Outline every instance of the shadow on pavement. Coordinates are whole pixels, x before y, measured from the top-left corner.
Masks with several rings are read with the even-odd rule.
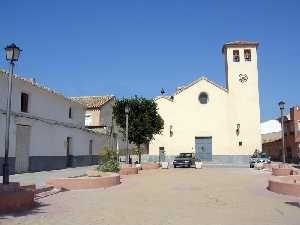
[[[296,207],[300,208],[300,203],[298,202],[286,202],[284,203],[295,207]]]
[[[0,214],[0,223],[1,225],[1,220],[3,220],[16,217],[23,217],[23,216],[39,214],[44,213],[48,213],[45,211],[43,211],[43,207],[49,206],[51,204],[47,204],[35,201],[34,204],[33,208],[20,212],[11,213],[5,214]]]

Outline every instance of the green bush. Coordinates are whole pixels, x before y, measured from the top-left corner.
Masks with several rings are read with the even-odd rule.
[[[117,161],[113,160],[108,160],[110,161],[107,161],[98,166],[98,170],[99,170],[103,172],[119,172],[119,165]]]
[[[119,170],[119,164],[117,154],[116,152],[108,148],[105,148],[104,151],[104,153],[100,155],[99,164],[97,168],[99,171],[106,172],[118,172]]]

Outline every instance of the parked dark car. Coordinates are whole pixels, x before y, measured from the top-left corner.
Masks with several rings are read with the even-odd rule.
[[[190,167],[195,164],[195,154],[193,153],[181,153],[177,156],[176,156],[173,162],[173,164],[174,168],[179,167]]]

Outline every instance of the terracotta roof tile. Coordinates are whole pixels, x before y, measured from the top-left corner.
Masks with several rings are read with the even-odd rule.
[[[87,108],[100,108],[105,104],[112,99],[115,99],[115,96],[81,96],[79,97],[71,97],[71,99],[78,102],[82,104]]]

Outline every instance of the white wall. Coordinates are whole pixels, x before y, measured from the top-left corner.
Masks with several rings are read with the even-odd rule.
[[[232,152],[232,137],[235,132],[234,128],[231,129],[228,119],[230,113],[229,108],[228,93],[220,89],[203,79],[188,89],[175,96],[173,102],[163,98],[161,98],[156,101],[159,109],[158,111],[164,120],[164,129],[162,135],[156,135],[150,146],[150,155],[157,155],[159,147],[165,147],[166,154],[175,155],[181,152],[195,152],[195,136],[212,136],[213,154],[228,154]],[[200,104],[198,98],[201,91],[207,92],[209,96],[209,100],[208,104]],[[173,135],[174,136],[170,137],[170,125],[172,125]]]
[[[76,155],[89,155],[89,140],[93,140],[93,154],[98,154],[99,149],[103,149],[107,138],[102,134],[97,134],[90,132],[84,128],[84,114],[85,110],[83,106],[75,102],[69,100],[60,95],[55,95],[19,79],[13,79],[12,106],[12,111],[10,135],[10,147],[9,156],[15,156],[16,130],[16,124],[26,125],[31,126],[30,156],[66,156],[66,137],[72,137],[72,145],[71,154]],[[7,88],[8,82],[6,77],[0,71],[0,111],[0,131],[0,157],[4,157],[5,114],[2,113],[6,108]],[[29,113],[20,113],[21,92],[28,93],[30,97],[29,104]],[[73,115],[72,119],[68,119],[68,112],[70,105],[72,108]]]
[[[112,99],[101,107],[100,112],[100,126],[111,126],[112,122],[113,108],[114,103],[115,105],[115,101],[116,100]]]
[[[80,126],[84,126],[84,118],[85,110],[83,106],[66,98],[61,95],[57,95],[50,92],[42,89],[33,85],[26,81],[16,78],[13,79],[12,100],[12,111],[17,112],[21,112],[21,93],[23,92],[29,95],[29,114],[57,121],[69,123]],[[5,109],[8,90],[8,82],[7,77],[0,70],[0,109]],[[73,108],[72,109],[73,118],[71,119],[68,118],[69,107]]]

